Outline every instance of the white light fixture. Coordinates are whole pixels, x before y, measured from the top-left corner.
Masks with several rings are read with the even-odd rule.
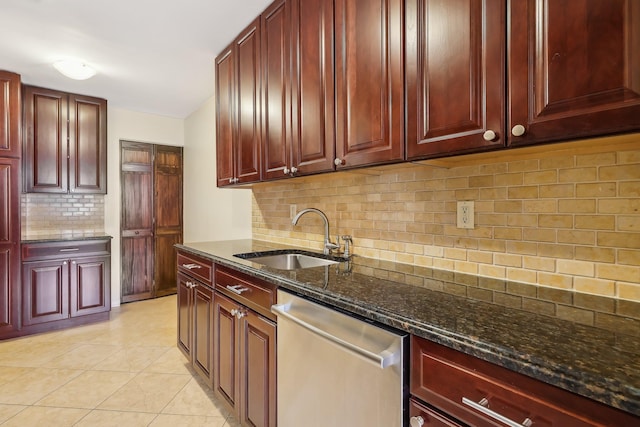
[[[67,60],[57,61],[53,65],[60,73],[72,79],[79,80],[85,80],[90,78],[96,74],[95,70],[89,66],[79,61]]]

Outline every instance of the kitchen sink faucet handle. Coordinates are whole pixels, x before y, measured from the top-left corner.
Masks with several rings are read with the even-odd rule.
[[[342,239],[344,242],[344,254],[343,252],[344,257],[348,258],[350,255],[351,244],[353,243],[352,238],[352,236],[348,235],[344,235],[343,234]]]

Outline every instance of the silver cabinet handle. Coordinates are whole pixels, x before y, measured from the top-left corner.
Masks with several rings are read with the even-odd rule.
[[[187,269],[189,270],[203,268],[199,265],[194,263],[190,264],[183,264],[182,267]]]
[[[510,427],[529,427],[533,425],[533,421],[531,419],[527,418],[521,423],[516,422],[488,408],[487,406],[489,402],[486,398],[481,399],[479,403],[465,397],[462,398],[462,403],[492,418],[505,424]]]
[[[271,311],[277,315],[287,319],[315,334],[326,339],[331,342],[357,355],[362,357],[369,362],[383,369],[387,368],[397,362],[399,354],[389,349],[385,350],[378,354],[344,340],[322,329],[295,316],[288,312],[290,308],[290,304],[281,304],[271,306]]]
[[[245,292],[250,290],[248,288],[244,288],[240,285],[236,285],[232,286],[230,285],[226,285],[226,289],[227,289],[233,292],[238,295],[240,295],[244,292]]]
[[[238,310],[236,309],[232,309],[230,312],[230,314],[234,317],[238,314]]]
[[[283,172],[286,176],[287,175],[291,172],[289,168],[285,167],[283,170]]]
[[[298,168],[294,167],[292,167],[291,170],[291,174],[294,174],[298,172]]]
[[[415,416],[410,418],[410,426],[413,427],[422,427],[424,424],[424,419],[420,416]]]
[[[65,249],[60,249],[59,252],[73,252],[81,250],[78,248],[63,248]]]
[[[345,163],[345,161],[343,159],[337,158],[334,160],[334,164],[337,166],[344,165]]]
[[[197,285],[189,281],[188,281],[185,283],[186,287],[191,289],[196,287]]]

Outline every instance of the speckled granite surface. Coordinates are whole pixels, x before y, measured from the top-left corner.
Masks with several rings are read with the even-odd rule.
[[[186,243],[177,247],[276,284],[282,287],[447,346],[595,400],[640,416],[640,304],[636,303],[517,283],[358,257],[354,257],[350,263],[292,271],[277,270],[234,256],[234,254],[283,249],[288,247],[252,240]]]
[[[21,243],[38,243],[62,241],[88,240],[110,239],[113,237],[102,232],[83,232],[78,232],[60,233],[40,234],[42,233],[34,234],[30,234],[26,233],[21,236]]]

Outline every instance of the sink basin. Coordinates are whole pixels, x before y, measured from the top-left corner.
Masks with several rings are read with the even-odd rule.
[[[335,260],[326,258],[322,255],[316,255],[312,253],[300,253],[300,251],[279,253],[276,251],[269,251],[261,253],[259,252],[254,253],[238,254],[234,256],[252,261],[270,267],[283,270],[291,270],[318,267],[337,264],[344,260],[340,259]]]

